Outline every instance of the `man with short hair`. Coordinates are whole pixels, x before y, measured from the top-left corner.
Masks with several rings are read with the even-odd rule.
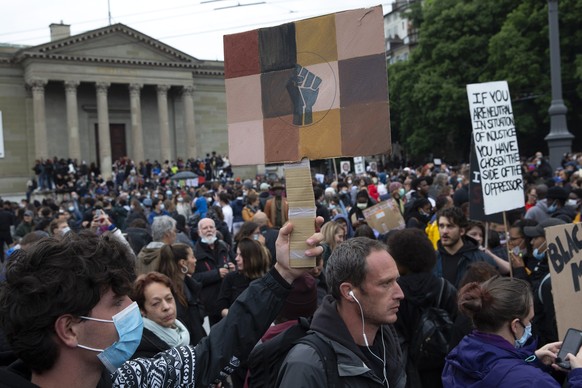
[[[226,244],[221,240],[217,238],[217,232],[214,220],[210,218],[202,218],[198,224],[198,233],[200,238],[197,241],[194,250],[194,255],[197,260],[195,272],[195,278],[202,283],[201,300],[205,307],[211,326],[219,322],[222,317],[216,303],[219,295],[223,278],[231,271],[235,271],[235,266],[230,255],[230,250]]]
[[[17,227],[15,231],[15,236],[22,238],[27,234],[33,231],[34,229],[33,217],[34,215],[32,211],[30,210],[26,210],[23,215],[23,219],[22,221]]]
[[[315,349],[309,345],[301,343],[294,346],[289,352],[279,372],[277,387],[324,387],[329,386],[326,375],[326,368],[335,368],[330,373],[337,374],[344,386],[404,388],[406,384],[405,363],[393,324],[396,320],[399,305],[404,296],[397,282],[399,274],[395,261],[381,242],[363,237],[357,237],[342,243],[333,252],[327,263],[326,278],[330,294],[325,297],[322,304],[315,313],[311,325],[311,330],[329,346],[332,347],[336,360],[322,360]]]
[[[443,209],[437,214],[438,226],[440,237],[437,253],[437,262],[435,268],[435,274],[444,278],[450,282],[458,289],[460,282],[467,271],[470,264],[477,261],[484,261],[496,267],[496,263],[490,257],[480,250],[476,242],[465,235],[468,222],[461,209],[457,207],[453,207]]]
[[[127,296],[135,276],[133,269],[133,256],[122,242],[109,236],[98,237],[89,231],[68,234],[63,240],[43,239],[26,250],[18,250],[16,261],[7,269],[6,282],[0,284],[0,325],[5,331],[12,349],[20,360],[8,367],[0,368],[0,381],[3,386],[24,388],[29,387],[60,387],[95,388],[106,369],[111,372],[114,387],[136,387],[171,386],[206,387],[218,383],[235,369],[241,359],[245,359],[261,336],[279,313],[295,279],[303,274],[305,270],[289,268],[289,243],[292,226],[287,224],[282,230],[278,242],[279,260],[274,269],[250,285],[233,304],[223,324],[217,327],[196,346],[184,346],[168,350],[151,359],[140,358],[127,362],[140,343],[143,325],[139,309]],[[321,254],[321,248],[315,245],[322,240],[320,235],[313,235],[306,241],[310,247],[305,254],[312,257]]]
[[[152,241],[142,248],[137,257],[135,265],[136,274],[138,275],[145,274],[152,271],[158,271],[160,258],[159,257],[161,246],[174,244],[176,239],[176,221],[172,217],[165,215],[154,218],[151,228],[152,236]]]

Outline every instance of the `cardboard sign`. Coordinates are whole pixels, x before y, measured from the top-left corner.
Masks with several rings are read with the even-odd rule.
[[[226,36],[224,38],[225,62],[225,77],[230,160],[233,165],[250,165],[300,161],[304,157],[314,159],[387,153],[391,147],[387,81],[382,6],[372,8],[352,10]]]
[[[486,215],[484,211],[484,204],[482,186],[480,178],[480,172],[473,140],[471,142],[470,167],[469,196],[469,218],[472,220],[478,220],[484,222],[492,222],[500,224],[503,224],[503,213],[497,213]]]
[[[582,326],[582,285],[582,224],[568,224],[551,227],[545,229],[547,245],[547,252],[554,305],[556,316],[559,338],[564,338],[569,327],[578,328]]]
[[[393,229],[403,229],[405,226],[405,222],[398,208],[394,203],[392,199],[389,199],[363,210],[364,215],[368,225],[383,235]]]
[[[516,132],[508,86],[506,81],[477,84],[467,84],[467,89],[473,132],[473,138],[475,145],[483,194],[484,206],[486,215],[519,208],[525,206],[524,193],[524,181],[522,175]]]
[[[316,262],[315,258],[305,257],[304,252],[308,247],[305,242],[314,232],[314,220],[316,216],[316,208],[313,190],[311,190],[311,173],[309,160],[305,158],[299,163],[285,164],[286,187],[289,210],[289,220],[293,225],[293,232],[290,239],[290,266],[294,268],[311,268],[315,266]]]

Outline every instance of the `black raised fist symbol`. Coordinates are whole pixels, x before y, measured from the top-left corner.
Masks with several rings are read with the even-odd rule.
[[[322,81],[321,78],[300,65],[296,65],[293,74],[287,83],[287,89],[294,106],[293,125],[305,125],[313,123],[312,109],[317,99],[319,91],[319,87]]]

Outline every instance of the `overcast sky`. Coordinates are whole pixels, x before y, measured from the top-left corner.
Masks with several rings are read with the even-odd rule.
[[[222,39],[223,35],[307,18],[343,10],[360,8],[383,4],[385,13],[389,11],[392,0],[193,0],[52,0],[22,0],[18,1],[3,1],[0,17],[0,43],[6,43],[22,45],[36,45],[50,41],[49,24],[62,22],[71,25],[71,34],[77,34],[109,25],[109,9],[112,23],[122,23],[199,59],[223,60],[223,52]]]

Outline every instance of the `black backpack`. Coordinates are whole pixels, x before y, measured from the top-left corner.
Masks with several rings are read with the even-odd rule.
[[[310,319],[302,317],[298,319],[298,323],[277,335],[268,341],[258,344],[250,354],[247,361],[248,365],[248,378],[249,388],[271,388],[276,386],[277,379],[279,371],[289,351],[298,343],[306,344],[312,347],[318,354],[323,363],[328,384],[325,386],[339,388],[343,386],[339,378],[337,370],[337,358],[331,344],[310,330]]]
[[[449,341],[452,334],[453,322],[448,312],[440,307],[440,305],[446,283],[445,279],[441,278],[441,283],[440,292],[436,306],[421,307],[421,311],[417,326],[409,345],[409,358],[414,361],[419,371],[421,370],[442,368],[444,366],[445,358],[449,352]]]

